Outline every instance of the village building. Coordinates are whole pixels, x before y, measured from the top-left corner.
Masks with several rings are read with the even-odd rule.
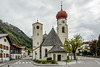
[[[26,47],[25,46],[21,46],[22,50],[21,48],[21,57],[23,57],[21,58],[26,57],[25,51]]]
[[[0,34],[0,62],[3,62],[11,60],[10,59],[10,45],[12,44],[8,34]]]
[[[23,49],[19,46],[15,44],[12,44],[10,49],[11,55],[11,59],[17,59],[21,58],[22,53],[21,55],[21,49]]]
[[[29,51],[27,50],[25,50],[25,56],[27,57],[29,55]]]
[[[64,50],[63,48],[65,40],[65,38],[68,39],[68,31],[67,18],[67,14],[64,10],[63,12],[62,5],[61,3],[61,10],[57,13],[56,17],[57,21],[57,34],[54,29],[53,27],[50,32],[48,33],[50,34],[46,34],[46,32],[43,36],[43,24],[39,22],[38,23],[38,19],[37,22],[32,24],[33,26],[33,61],[34,59],[39,60],[47,60],[47,58],[52,58],[52,60],[59,61],[66,60],[67,58],[67,54]]]

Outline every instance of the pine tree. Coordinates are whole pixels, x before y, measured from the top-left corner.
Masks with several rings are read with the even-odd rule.
[[[99,34],[97,45],[97,55],[100,56],[100,36]]]

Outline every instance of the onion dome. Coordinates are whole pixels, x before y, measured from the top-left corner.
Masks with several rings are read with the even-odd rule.
[[[67,13],[66,12],[62,10],[62,1],[61,4],[61,11],[58,12],[56,16],[56,19],[61,19],[62,18],[66,19],[67,17]]]
[[[67,13],[64,11],[62,10],[58,12],[56,16],[56,19],[61,19],[62,18],[66,19],[67,17]]]

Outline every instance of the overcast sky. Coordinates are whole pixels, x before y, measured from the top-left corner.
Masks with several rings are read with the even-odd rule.
[[[47,33],[49,33],[52,27],[52,24],[54,27],[56,31],[57,23],[57,21],[56,16],[57,12],[61,10],[61,0],[0,0],[0,19],[1,19],[5,22],[7,22],[15,26],[16,26],[24,32],[26,32],[24,33],[30,37],[32,36],[32,23],[35,23],[38,17],[40,23],[44,24],[43,25],[43,32],[47,31]],[[93,40],[93,39],[97,39],[99,34],[100,34],[100,0],[62,0],[63,2],[63,10],[67,12],[68,16],[67,20],[68,26],[68,31],[69,29],[68,34],[70,40],[75,34],[79,34],[83,37],[84,41]]]

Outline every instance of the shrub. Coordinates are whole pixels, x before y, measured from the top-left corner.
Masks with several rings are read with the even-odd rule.
[[[39,63],[45,64],[46,61],[42,61]]]
[[[48,60],[46,61],[49,61],[53,59],[50,57],[46,59]]]

